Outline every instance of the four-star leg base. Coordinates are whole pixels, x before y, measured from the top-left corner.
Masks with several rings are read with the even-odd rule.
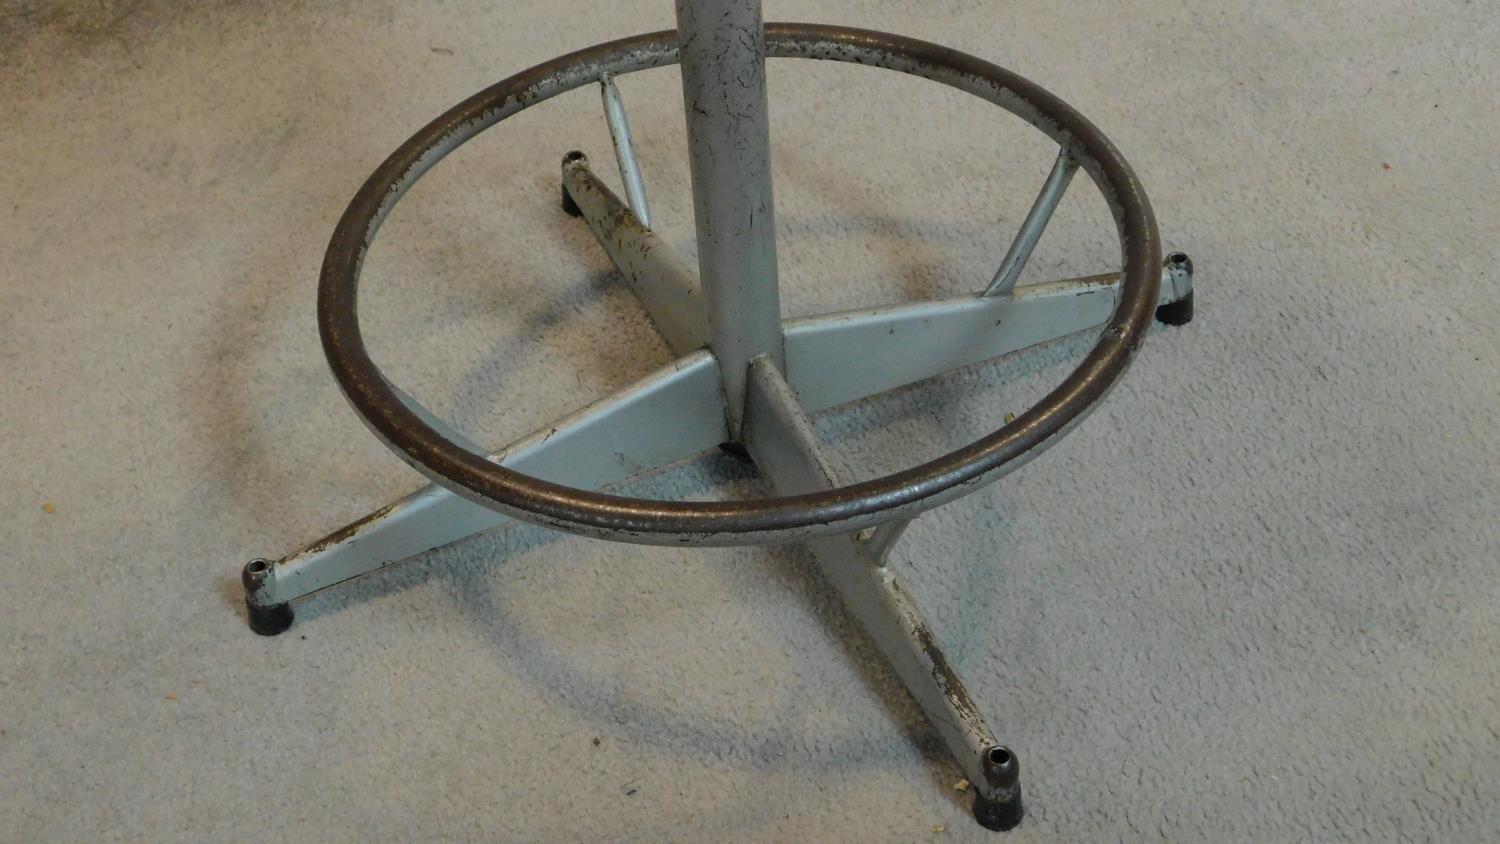
[[[492,455],[491,460],[558,483],[585,488],[605,488],[716,448],[751,461],[783,495],[836,488],[836,479],[812,431],[807,415],[1103,324],[1109,317],[1120,280],[1117,273],[1013,288],[1002,295],[971,295],[787,320],[783,324],[785,370],[765,356],[751,361],[741,432],[728,430],[718,359],[706,348],[706,317],[696,276],[590,169],[583,153],[570,153],[563,162],[563,207],[586,221],[679,360]],[[916,700],[975,788],[974,818],[988,829],[1009,830],[1023,817],[1018,761],[990,732],[963,683],[885,558],[906,522],[895,520],[870,531],[809,541],[822,572]],[[278,561],[252,560],[243,571],[250,627],[261,636],[282,633],[294,622],[290,601],[508,522],[509,517],[432,484]],[[1192,317],[1191,260],[1177,252],[1166,260],[1157,317],[1166,324],[1182,324]]]

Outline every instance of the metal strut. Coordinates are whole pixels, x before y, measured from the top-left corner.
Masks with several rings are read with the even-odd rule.
[[[624,188],[629,206],[643,227],[649,229],[651,224],[644,182],[634,149],[623,102],[613,77],[606,73],[601,78],[601,91],[603,106]]]
[[[995,276],[983,293],[984,296],[1005,296],[1011,294],[1025,266],[1063,196],[1079,164],[1065,147],[1060,152],[1043,186],[1011,244]]]

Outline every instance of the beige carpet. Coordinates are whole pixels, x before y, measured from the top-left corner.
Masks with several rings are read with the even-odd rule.
[[[370,169],[426,120],[492,81],[575,47],[673,24],[666,2],[9,2],[0,19],[0,841],[996,841],[971,822],[956,767],[797,548],[700,551],[611,545],[525,527],[473,539],[300,604],[292,632],[266,640],[246,630],[236,577],[248,557],[282,555],[421,484],[346,408],[323,364],[313,314],[314,278],[335,219]],[[919,519],[895,557],[996,732],[1023,760],[1029,816],[1012,841],[1492,841],[1500,836],[1500,457],[1496,275],[1500,259],[1500,18],[1491,2],[767,2],[766,15],[899,31],[953,45],[1031,76],[1077,106],[1113,137],[1149,188],[1167,246],[1191,252],[1199,269],[1196,322],[1155,332],[1119,390],[1063,444],[996,487]],[[557,209],[557,159],[575,146],[610,161],[596,93],[584,90],[505,122],[435,170],[403,203],[371,254],[362,309],[374,352],[394,379],[483,443],[503,442],[665,363],[668,354],[584,228]],[[789,315],[959,293],[987,281],[1052,158],[1049,142],[1019,122],[935,86],[863,68],[777,63],[770,74],[785,307]],[[1087,348],[1083,337],[820,417],[846,477],[873,477],[963,444],[1042,395]],[[660,230],[690,253],[691,206],[675,70],[622,79]],[[1118,255],[1102,200],[1078,180],[1022,283],[1110,270]],[[757,495],[758,480],[716,455],[631,489],[654,496]]]

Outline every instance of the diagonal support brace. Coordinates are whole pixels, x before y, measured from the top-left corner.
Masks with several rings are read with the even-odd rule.
[[[629,206],[644,227],[650,229],[651,223],[643,177],[635,153],[623,102],[614,78],[608,74],[601,76],[601,92],[602,102],[624,188]]]
[[[1064,194],[1079,163],[1066,149],[1061,149],[1043,186],[1011,244],[995,276],[983,292],[983,296],[1007,296],[1011,294],[1025,266]]]

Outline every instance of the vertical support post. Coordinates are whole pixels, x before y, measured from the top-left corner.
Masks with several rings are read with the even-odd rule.
[[[700,276],[708,317],[711,347],[720,364],[731,436],[739,439],[750,360],[760,355],[768,355],[778,368],[785,366],[778,290],[765,65],[766,48],[760,0],[675,0],[695,214]]]

